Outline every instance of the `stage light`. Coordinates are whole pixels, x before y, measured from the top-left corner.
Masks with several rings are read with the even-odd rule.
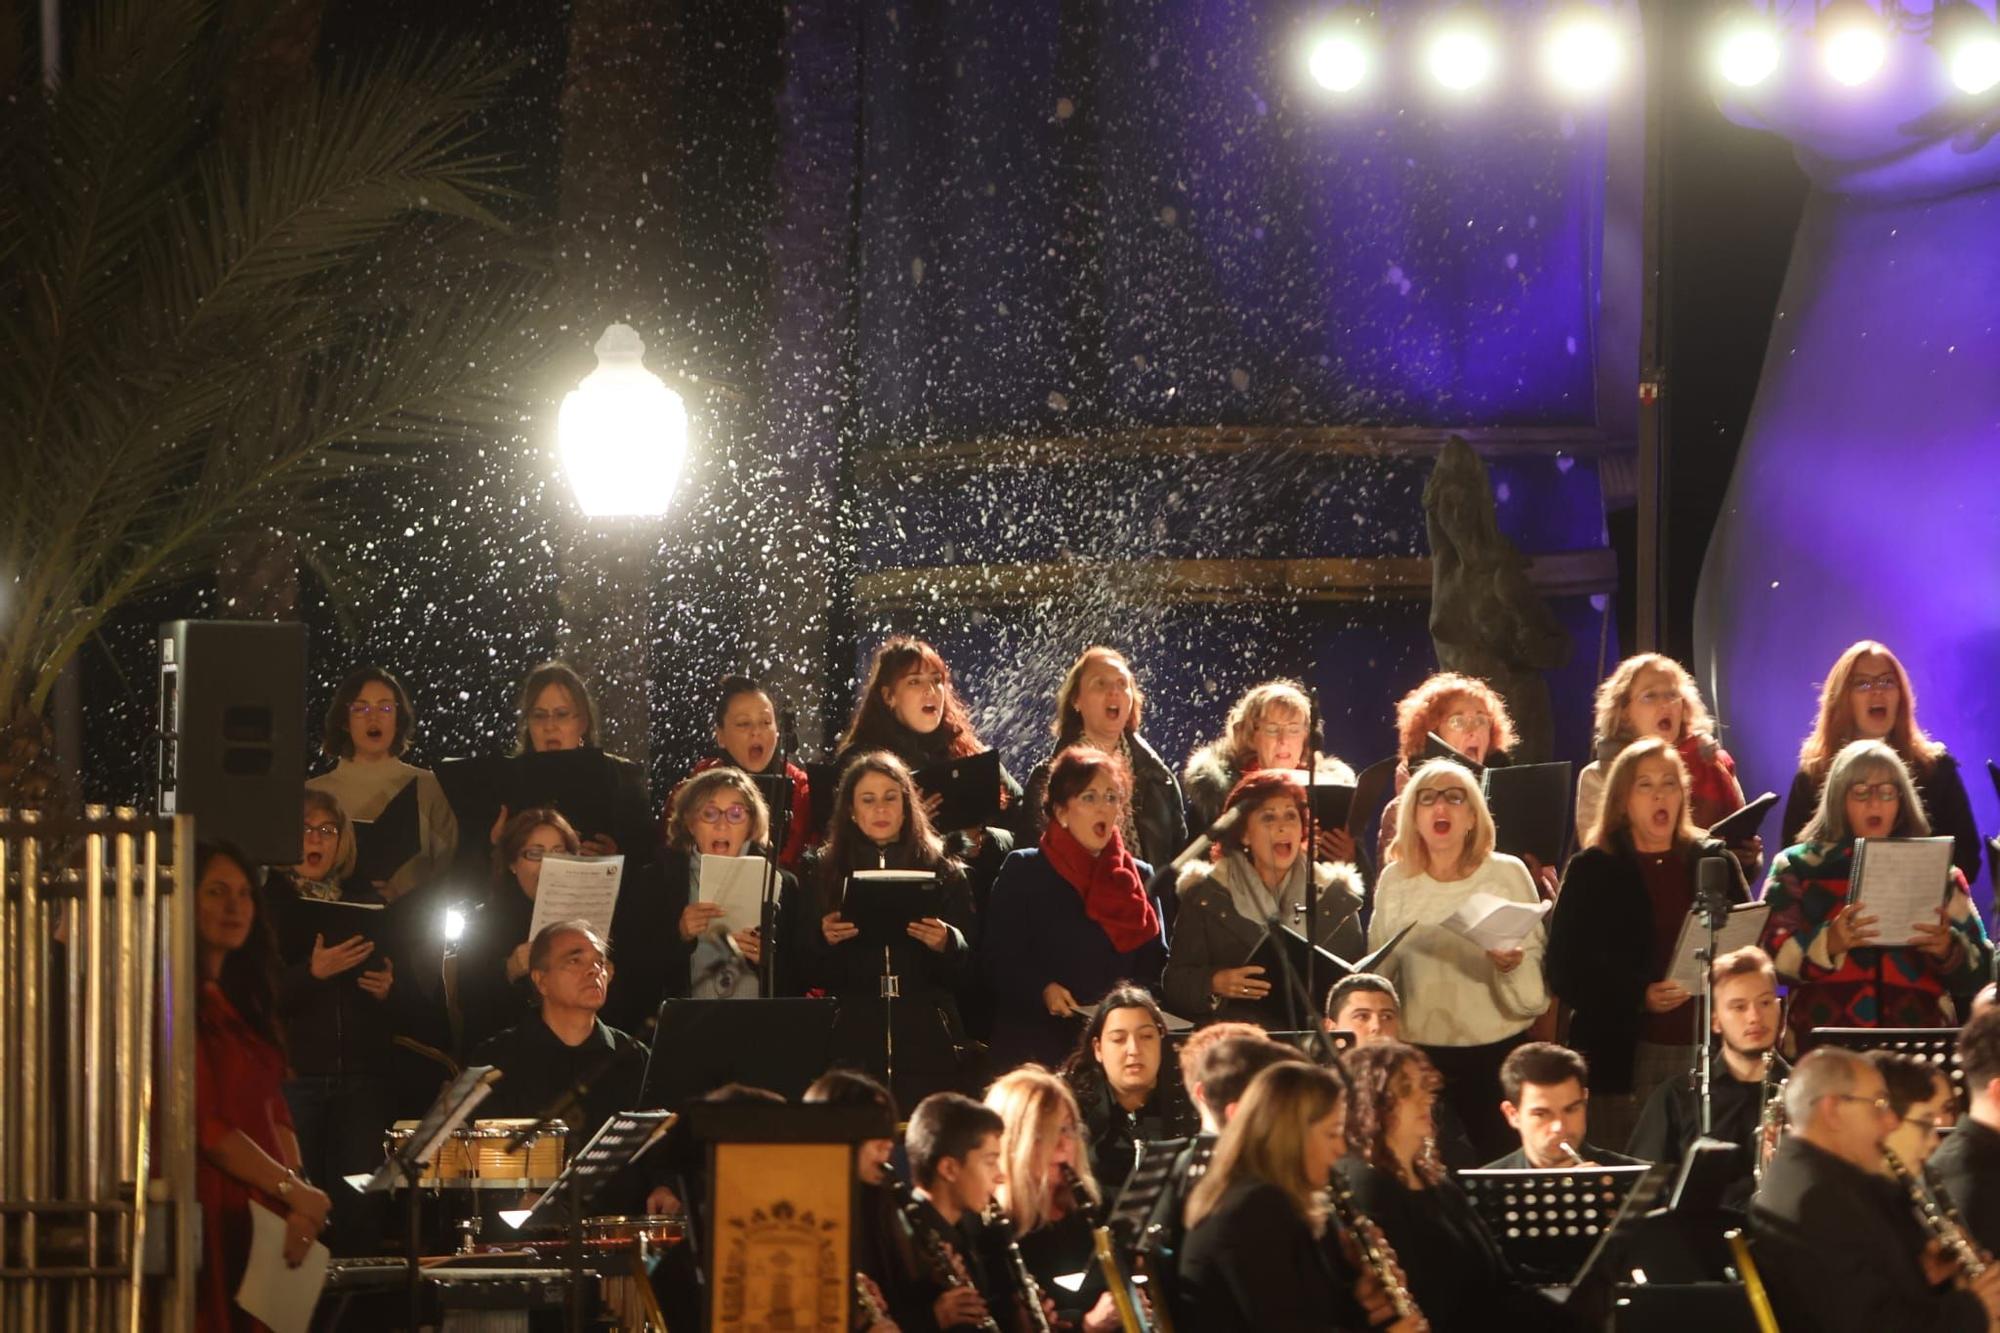
[[[1859,87],[1875,77],[1886,61],[1888,52],[1887,34],[1882,19],[1861,0],[1837,0],[1820,15],[1816,30],[1820,42],[1822,62],[1829,76],[1847,88]]]
[[[637,332],[624,324],[612,324],[594,346],[599,365],[563,400],[558,417],[559,452],[579,505],[587,517],[660,516],[668,509],[684,466],[688,441],[688,418],[682,398],[642,364],[644,344]]]
[[[1721,78],[1734,86],[1748,88],[1761,84],[1775,72],[1782,57],[1777,31],[1769,21],[1743,14],[1730,20],[1721,32],[1716,44],[1715,66]]]
[[[1949,5],[1940,4],[1934,14],[1933,41],[1944,57],[1952,83],[1963,93],[1977,96],[2000,84],[2000,25],[1972,4],[1962,2]]]
[[[1543,72],[1560,91],[1574,95],[1594,95],[1605,90],[1620,75],[1625,49],[1606,12],[1593,8],[1580,8],[1558,15],[1548,30],[1542,46]]]
[[[445,911],[443,921],[443,934],[446,941],[455,943],[463,937],[467,922],[466,913],[458,907],[451,907]]]
[[[1351,21],[1342,21],[1314,35],[1308,46],[1307,69],[1314,82],[1327,91],[1345,93],[1354,91],[1367,80],[1372,64],[1372,54],[1369,43],[1359,24]]]
[[[1458,16],[1446,20],[1434,30],[1425,44],[1423,58],[1426,69],[1441,86],[1455,93],[1469,92],[1484,84],[1492,77],[1499,59],[1493,36],[1483,23],[1470,16]]]

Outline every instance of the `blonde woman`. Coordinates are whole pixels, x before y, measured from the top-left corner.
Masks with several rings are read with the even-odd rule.
[[[1602,1143],[1622,1144],[1637,1120],[1637,1111],[1660,1083],[1686,1072],[1694,1054],[1699,1006],[1687,990],[1666,979],[1682,924],[1696,904],[1700,861],[1712,858],[1723,865],[1732,901],[1744,901],[1749,893],[1739,863],[1720,842],[1705,838],[1692,816],[1691,785],[1678,744],[1665,731],[1630,743],[1610,764],[1596,823],[1584,831],[1585,845],[1570,862],[1550,925],[1546,972],[1550,989],[1573,1010],[1567,1044],[1588,1058],[1591,1074],[1591,1125]]]
[[[1094,1278],[1073,1292],[1057,1284],[1056,1277],[1097,1270],[1092,1262],[1093,1240],[1086,1210],[1099,1207],[1099,1192],[1088,1161],[1080,1109],[1066,1082],[1039,1064],[1026,1064],[1000,1077],[989,1086],[984,1103],[1002,1117],[1001,1163],[1004,1177],[995,1199],[1013,1224],[1013,1235],[1028,1268],[1062,1320],[1089,1333],[1112,1333],[1120,1324],[1109,1293]]]
[[[1505,765],[1511,762],[1511,750],[1518,740],[1511,717],[1501,696],[1485,680],[1452,672],[1435,673],[1403,697],[1396,706],[1398,760],[1393,791],[1400,797],[1414,769],[1420,765],[1430,735],[1434,734],[1471,763],[1480,767]],[[1386,864],[1396,834],[1394,821],[1385,813],[1379,833],[1377,862]]]
[[[1294,680],[1280,679],[1259,683],[1245,692],[1230,709],[1222,737],[1196,751],[1189,759],[1182,778],[1194,832],[1206,829],[1223,812],[1229,795],[1245,775],[1262,770],[1302,770],[1312,709],[1303,686]],[[1314,748],[1320,751],[1316,766],[1320,781],[1348,786],[1356,782],[1353,768],[1322,750],[1324,730],[1313,733]],[[1353,839],[1344,829],[1321,829],[1316,847],[1321,859],[1352,863],[1355,852]]]
[[[1421,1046],[1446,1079],[1446,1098],[1463,1121],[1475,1147],[1489,1160],[1509,1150],[1509,1133],[1497,1105],[1499,1066],[1549,1004],[1542,966],[1546,926],[1538,922],[1518,947],[1489,951],[1442,924],[1476,893],[1531,904],[1541,901],[1533,877],[1521,860],[1495,851],[1494,825],[1476,780],[1457,762],[1436,759],[1417,768],[1394,807],[1396,832],[1377,889],[1370,934],[1370,948],[1385,944],[1406,925],[1413,928],[1379,969],[1396,985],[1403,999],[1403,1037]]]
[[[1744,805],[1744,797],[1731,756],[1718,743],[1715,724],[1691,675],[1674,659],[1649,652],[1625,659],[1600,686],[1596,694],[1593,739],[1595,758],[1579,774],[1575,816],[1579,842],[1596,825],[1607,773],[1620,751],[1638,739],[1659,739],[1676,748],[1686,772],[1689,816],[1694,826],[1705,829]],[[1732,847],[1748,874],[1754,874],[1762,861],[1762,838],[1750,837]]]
[[[1918,724],[1914,691],[1906,668],[1888,647],[1873,640],[1852,644],[1832,666],[1823,685],[1814,727],[1801,746],[1799,769],[1792,784],[1780,824],[1786,846],[1805,840],[1803,830],[1822,805],[1822,792],[1835,756],[1855,740],[1872,740],[1886,743],[1909,774],[1920,810],[1931,830],[1954,839],[1953,862],[1969,884],[1980,873],[1981,839],[1956,759]]]

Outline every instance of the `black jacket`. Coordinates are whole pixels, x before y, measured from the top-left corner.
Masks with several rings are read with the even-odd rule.
[[[1573,1009],[1567,1043],[1590,1060],[1592,1087],[1604,1095],[1631,1091],[1635,1051],[1643,1028],[1645,990],[1657,977],[1653,911],[1629,837],[1620,833],[1615,850],[1587,847],[1570,860],[1550,923],[1545,965],[1549,988]],[[1688,875],[1697,876],[1700,859],[1713,857],[1728,864],[1732,899],[1745,902],[1747,893],[1740,865],[1719,841],[1703,839],[1688,858]]]
[[[1949,836],[1954,840],[1953,864],[1964,874],[1969,885],[1977,879],[1982,865],[1982,840],[1956,758],[1948,753],[1941,753],[1927,777],[1911,767],[1911,777],[1927,815],[1933,835]],[[1820,798],[1819,785],[1802,769],[1796,773],[1781,818],[1782,845],[1789,847],[1800,842],[1800,832],[1816,813]]]
[[[1931,1288],[1921,1271],[1896,1186],[1808,1143],[1795,1132],[1781,1142],[1749,1210],[1754,1255],[1780,1327],[1826,1333],[1958,1333],[1979,1333],[1988,1326],[1982,1305],[1970,1292]]]
[[[885,1077],[886,1037],[893,1034],[894,1092],[899,1106],[910,1107],[933,1091],[958,1090],[966,1040],[959,997],[975,976],[971,895],[962,867],[947,859],[939,869],[936,915],[953,929],[941,954],[902,934],[889,945],[889,967],[898,980],[899,998],[886,1002],[880,997],[884,963],[881,949],[854,938],[839,945],[827,945],[821,926],[823,915],[838,908],[845,880],[835,882],[830,893],[823,881],[830,847],[809,852],[803,868],[802,905],[793,916],[793,980],[803,989],[819,989],[839,1001],[833,1034],[833,1062],[864,1069],[879,1079]],[[846,869],[913,869],[914,861],[901,847],[877,850],[871,845],[852,849],[860,863]]]
[[[1211,1333],[1329,1333],[1333,1330],[1364,1330],[1370,1325],[1352,1296],[1353,1276],[1335,1268],[1329,1257],[1329,1242],[1315,1236],[1281,1188],[1261,1180],[1246,1177],[1230,1185],[1214,1210],[1188,1231],[1177,1271],[1182,1308],[1174,1313],[1176,1327]]]
[[[1140,1144],[1185,1137],[1199,1130],[1199,1119],[1187,1097],[1183,1084],[1164,1063],[1160,1078],[1148,1099],[1135,1112],[1127,1112],[1114,1098],[1100,1067],[1093,1061],[1075,1075],[1066,1077],[1082,1109],[1090,1165],[1107,1205],[1115,1200],[1135,1163]]]
[[[281,963],[277,1011],[283,1027],[289,1066],[294,1074],[304,1076],[386,1075],[393,1038],[402,1026],[404,1003],[415,985],[389,940],[379,941],[375,953],[351,971],[320,980],[309,971],[315,932],[314,923],[306,919],[298,883],[291,875],[280,871],[267,880],[263,895],[277,937]],[[365,972],[379,970],[385,958],[394,964],[390,995],[380,1000],[359,989],[358,978]],[[381,902],[371,887],[356,881],[342,887],[342,902]],[[356,909],[356,921],[366,918],[369,931],[381,937],[386,910]],[[345,939],[325,938],[326,946],[341,944]]]
[[[1926,1174],[1947,1196],[1975,1241],[1988,1253],[2000,1253],[2000,1133],[1968,1116],[1962,1119],[1927,1163]]]
[[[464,1052],[535,1014],[539,1002],[527,974],[509,981],[505,962],[516,947],[528,942],[534,902],[521,892],[511,875],[503,875],[489,885],[487,899],[467,915],[464,932],[453,951],[458,1007],[463,1029],[459,1047]]]
[[[1189,839],[1181,788],[1173,771],[1143,736],[1128,732],[1133,785],[1133,821],[1140,846],[1129,849],[1136,858],[1155,866],[1165,866],[1186,847]],[[1025,839],[1038,839],[1047,821],[1042,808],[1053,754],[1034,767],[1026,785],[1021,826]]]
[[[1700,1095],[1687,1077],[1675,1077],[1659,1085],[1642,1109],[1626,1150],[1644,1160],[1678,1165],[1700,1133]],[[1762,1081],[1743,1082],[1733,1077],[1718,1054],[1712,1084],[1714,1110],[1710,1137],[1737,1145],[1738,1183],[1724,1196],[1725,1205],[1747,1207],[1753,1181],[1756,1143],[1762,1112]],[[1777,1082],[1789,1076],[1790,1067],[1781,1059],[1774,1061],[1771,1076],[1774,1097]]]

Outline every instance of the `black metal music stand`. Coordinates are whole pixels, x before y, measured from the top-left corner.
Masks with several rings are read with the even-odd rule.
[[[566,1213],[566,1267],[569,1274],[568,1325],[571,1333],[581,1333],[584,1327],[584,1275],[583,1226],[584,1206],[612,1178],[667,1132],[676,1115],[665,1111],[627,1111],[612,1115],[563,1169],[530,1210],[502,1212],[502,1219],[519,1231],[553,1223],[559,1208]]]
[[[1957,1028],[1830,1027],[1810,1028],[1802,1044],[1801,1055],[1821,1045],[1830,1045],[1861,1053],[1876,1050],[1886,1050],[1921,1059],[1942,1069],[1952,1085],[1959,1110],[1962,1114],[1970,1105],[1963,1072],[1956,1061]]]
[[[1542,1283],[1565,1284],[1579,1273],[1631,1192],[1651,1168],[1635,1165],[1567,1168],[1552,1170],[1488,1169],[1454,1173],[1510,1263],[1523,1274]]]
[[[407,1191],[406,1254],[410,1328],[421,1327],[422,1273],[418,1254],[421,1247],[421,1177],[442,1144],[461,1127],[474,1108],[489,1094],[501,1075],[495,1066],[476,1066],[463,1070],[434,1102],[407,1139],[361,1187],[364,1192],[386,1192],[400,1186]]]

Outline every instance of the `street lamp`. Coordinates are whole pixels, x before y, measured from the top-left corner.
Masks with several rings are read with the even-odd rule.
[[[667,511],[682,473],[688,449],[688,417],[682,397],[641,364],[645,345],[637,332],[625,324],[611,324],[594,346],[599,365],[564,397],[558,416],[558,452],[580,508],[588,518],[659,517]]]

